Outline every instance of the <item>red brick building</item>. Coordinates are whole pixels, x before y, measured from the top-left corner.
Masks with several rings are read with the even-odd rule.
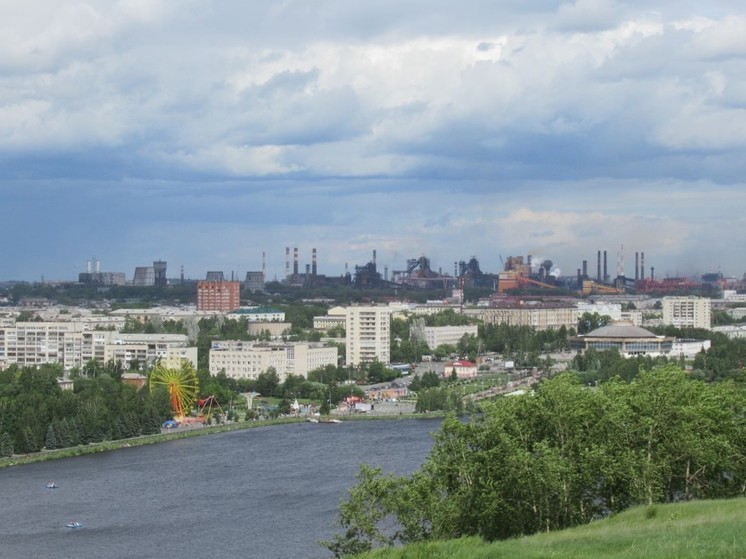
[[[241,283],[237,281],[197,281],[197,311],[209,311],[230,312],[240,308],[240,295]]]

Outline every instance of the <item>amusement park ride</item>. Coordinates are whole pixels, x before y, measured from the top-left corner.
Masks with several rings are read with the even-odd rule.
[[[224,416],[224,411],[213,394],[203,399],[198,399],[199,387],[198,379],[195,371],[191,364],[185,361],[179,369],[169,369],[158,363],[151,373],[149,383],[150,392],[165,388],[169,396],[174,419],[178,423],[200,423],[209,422],[214,411],[218,411]],[[196,403],[197,409],[197,416],[190,415]]]

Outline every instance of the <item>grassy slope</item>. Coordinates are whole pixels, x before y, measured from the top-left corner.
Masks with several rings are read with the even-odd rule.
[[[363,556],[369,559],[496,559],[500,558],[523,559],[545,558],[562,559],[620,558],[631,559],[691,559],[746,558],[746,498],[727,500],[697,501],[657,506],[653,510],[656,514],[650,518],[647,507],[636,507],[610,518],[572,529],[491,543],[486,543],[477,538],[464,538],[457,540],[411,545],[396,550],[380,549]]]

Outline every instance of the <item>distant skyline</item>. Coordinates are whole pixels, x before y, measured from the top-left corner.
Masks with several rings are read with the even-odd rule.
[[[579,0],[575,1],[368,1],[111,0],[7,0],[0,5],[0,229],[3,240],[0,280],[75,280],[91,257],[100,260],[102,271],[124,272],[131,281],[135,267],[166,259],[169,277],[203,278],[209,269],[240,274],[260,269],[265,252],[267,279],[285,277],[285,247],[298,248],[301,272],[317,247],[319,273],[334,276],[368,262],[376,249],[380,271],[405,268],[407,259],[428,256],[434,269],[453,274],[453,262],[476,257],[485,273],[501,270],[500,255],[551,259],[564,275],[573,275],[585,259],[594,276],[597,250],[607,250],[609,273],[616,273],[618,251],[624,245],[626,276],[634,275],[634,252],[644,252],[657,277],[698,275],[714,271],[740,278],[746,268],[746,89],[746,6],[736,2]]]

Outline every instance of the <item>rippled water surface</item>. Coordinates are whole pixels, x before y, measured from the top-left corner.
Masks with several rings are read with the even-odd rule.
[[[419,468],[432,447],[432,433],[440,426],[440,420],[351,421],[339,424],[297,424],[263,427],[22,466],[0,469],[0,557],[114,558],[185,557],[328,558],[329,552],[315,542],[333,536],[338,506],[355,480],[361,462],[382,467],[387,473],[408,474]],[[83,524],[83,528],[69,529],[64,525],[75,519]],[[46,489],[48,481],[56,481],[58,489]]]

